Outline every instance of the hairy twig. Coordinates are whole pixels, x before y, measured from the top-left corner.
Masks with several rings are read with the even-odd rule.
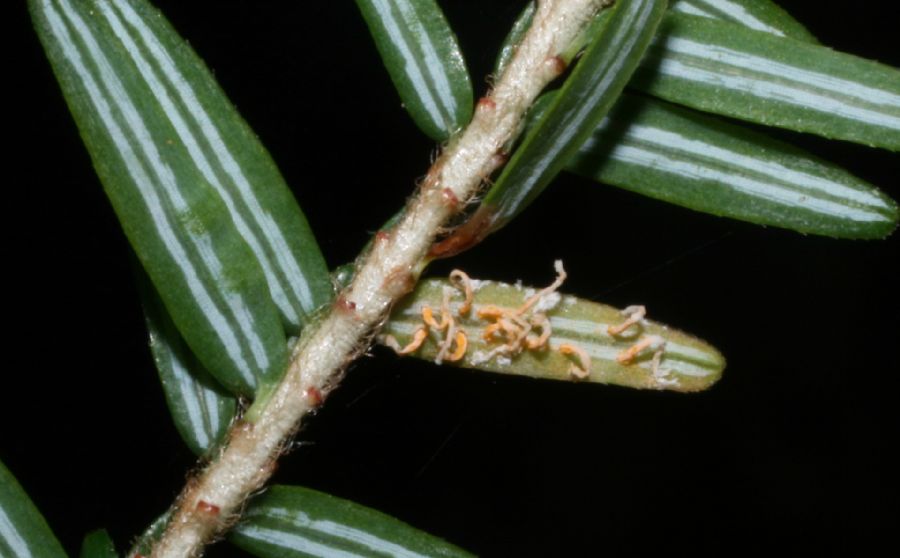
[[[559,56],[603,4],[604,0],[546,0],[540,3],[531,28],[492,91],[480,100],[470,125],[450,142],[432,166],[399,222],[386,234],[379,234],[358,268],[353,283],[338,296],[331,309],[301,339],[285,377],[273,392],[261,396],[244,419],[233,426],[227,443],[212,462],[188,483],[175,505],[167,530],[154,548],[153,557],[176,557],[195,556],[235,518],[247,498],[269,478],[279,453],[307,413],[317,407],[338,382],[347,365],[365,349],[393,305],[414,286],[437,234],[479,189],[484,180],[506,159],[501,150],[519,131],[523,116],[541,90],[565,69]]]

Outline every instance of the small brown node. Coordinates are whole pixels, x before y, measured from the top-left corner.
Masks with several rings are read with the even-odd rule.
[[[455,193],[449,188],[445,187],[442,191],[442,196],[446,203],[450,208],[455,209],[459,206],[459,200]]]
[[[318,407],[324,402],[324,398],[320,390],[315,387],[308,387],[304,392],[304,396],[308,399],[313,407]]]
[[[383,230],[380,230],[376,232],[375,237],[375,241],[378,242],[384,242],[389,240],[391,235],[387,231]]]
[[[397,294],[401,294],[409,292],[414,288],[416,281],[415,276],[408,266],[398,266],[391,269],[383,281],[383,288]]]
[[[554,56],[546,60],[547,64],[557,76],[565,72],[567,68],[567,63],[562,57],[558,56]]]
[[[219,506],[209,503],[203,500],[199,500],[196,505],[196,511],[213,516],[218,516],[220,512]]]
[[[487,110],[493,110],[496,108],[496,104],[494,100],[487,96],[485,96],[480,98],[477,104],[480,109]]]
[[[267,478],[272,477],[277,470],[279,465],[277,459],[270,459],[264,465],[260,467],[259,471],[260,475]]]
[[[254,424],[242,418],[237,418],[234,423],[228,434],[229,439],[229,443],[240,438],[247,439],[252,436],[254,429]],[[192,481],[195,477],[191,477]]]
[[[504,151],[500,150],[495,153],[492,157],[492,165],[494,169],[498,168],[502,166],[508,162],[509,158],[509,154]]]
[[[347,299],[342,293],[337,298],[335,303],[338,309],[346,313],[351,313],[355,312],[357,307],[356,303],[352,301]]]

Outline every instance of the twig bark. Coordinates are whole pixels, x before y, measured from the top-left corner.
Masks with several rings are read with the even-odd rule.
[[[152,555],[158,558],[195,556],[236,517],[247,498],[266,482],[282,449],[307,413],[316,408],[338,383],[348,363],[365,349],[393,305],[416,284],[429,250],[441,228],[477,193],[484,180],[506,159],[501,148],[518,133],[524,114],[544,87],[565,69],[558,55],[570,44],[594,14],[605,4],[605,0],[544,0],[539,6],[530,29],[492,91],[479,102],[470,125],[448,145],[430,169],[399,223],[386,234],[379,234],[366,258],[359,264],[353,283],[341,294],[327,314],[300,341],[286,375],[273,393],[257,402],[246,419],[233,426],[228,441],[217,457],[187,484],[176,503],[166,531],[155,546]]]

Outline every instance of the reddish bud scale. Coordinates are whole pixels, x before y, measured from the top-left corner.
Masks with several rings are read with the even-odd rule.
[[[340,294],[337,298],[335,302],[337,309],[346,313],[351,313],[355,312],[356,308],[356,303],[350,300],[346,299],[344,295]]]
[[[375,237],[376,242],[384,242],[390,239],[390,234],[384,230],[380,230],[376,232]]]
[[[496,108],[496,103],[489,97],[481,97],[477,103],[478,107],[484,110],[492,110]]]
[[[312,406],[317,407],[323,403],[324,399],[321,391],[314,387],[309,387],[304,392],[305,396],[310,402]]]
[[[442,191],[442,196],[444,199],[446,204],[453,209],[457,208],[459,204],[459,200],[455,193],[449,188],[444,188]]]
[[[429,257],[437,259],[449,257],[460,253],[478,244],[487,236],[494,221],[494,214],[482,206],[471,218],[460,226],[448,237],[434,244],[429,251]]]
[[[231,430],[232,437],[239,434],[247,434],[251,432],[255,426],[251,423],[242,419],[238,419],[235,423]]]
[[[202,513],[214,516],[218,516],[220,512],[220,507],[202,500],[199,500],[196,505],[196,510]]]
[[[399,294],[410,292],[415,287],[416,279],[414,275],[407,266],[400,266],[392,269],[385,278],[381,286],[387,291]]]
[[[567,64],[563,58],[559,56],[555,56],[547,59],[547,64],[551,67],[553,72],[558,76],[565,72],[567,68]]]
[[[260,473],[267,478],[272,477],[278,468],[278,460],[272,459],[260,468]]]
[[[501,167],[507,162],[509,158],[509,154],[503,151],[498,151],[493,155],[492,160],[492,164],[495,169]]]

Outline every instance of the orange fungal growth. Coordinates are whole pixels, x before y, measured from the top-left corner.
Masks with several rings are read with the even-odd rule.
[[[434,360],[438,364],[446,360],[448,362],[455,362],[461,360],[466,354],[466,350],[469,345],[469,340],[463,330],[449,332],[441,344],[441,348]],[[456,344],[456,350],[452,352],[449,351]]]
[[[566,356],[575,356],[578,362],[571,365],[569,371],[570,374],[577,379],[582,380],[586,379],[590,376],[591,362],[590,357],[584,349],[575,345],[564,343],[559,345],[558,349],[560,353]]]
[[[634,360],[649,344],[646,339],[645,339],[633,345],[627,349],[620,352],[616,357],[617,362],[626,365],[631,364]]]
[[[621,314],[627,317],[626,321],[616,326],[611,325],[607,327],[607,333],[612,336],[619,336],[634,325],[643,323],[643,321],[646,315],[646,306],[638,305],[633,306],[629,306],[620,312]]]
[[[441,306],[441,321],[442,329],[453,326],[455,322],[453,314],[450,307],[450,298],[453,292],[448,288],[444,288]]]
[[[536,292],[532,292],[518,308],[510,308],[489,304],[475,306],[475,294],[478,285],[463,270],[455,269],[449,275],[450,286],[444,287],[438,317],[434,308],[426,304],[420,307],[421,324],[415,331],[409,343],[404,347],[390,334],[383,336],[382,342],[402,355],[416,351],[426,342],[430,333],[434,333],[437,347],[434,363],[455,362],[465,359],[469,346],[468,333],[459,326],[458,319],[474,313],[474,319],[486,322],[477,337],[494,347],[476,351],[470,358],[470,364],[476,366],[481,363],[497,358],[499,364],[509,364],[511,358],[525,351],[547,350],[553,333],[551,322],[545,313],[558,304],[561,298],[557,291],[567,277],[561,261],[557,260],[554,266],[558,275],[550,285]],[[573,365],[573,375],[582,379],[589,374],[590,359],[583,350],[572,345],[566,345],[567,354],[572,354],[578,357],[579,366]],[[461,295],[463,300],[460,304],[453,303],[453,298]]]
[[[501,329],[501,325],[496,322],[488,325],[484,330],[482,334],[482,338],[486,341],[490,341],[494,339],[496,333]]]
[[[567,274],[565,271],[561,260],[556,260],[554,263],[555,270],[557,271],[557,277],[552,284],[533,295],[519,308],[515,312],[517,315],[521,315],[543,300],[549,295],[557,290],[567,278]]]
[[[466,333],[457,327],[456,316],[470,313],[475,290],[471,287],[471,279],[463,272],[455,269],[450,275],[450,281],[464,294],[464,302],[455,313],[451,306],[451,301],[454,291],[448,287],[444,288],[440,310],[440,322],[435,318],[434,311],[429,305],[423,305],[420,312],[423,324],[416,331],[410,344],[403,348],[399,348],[399,343],[390,335],[385,336],[383,341],[399,354],[407,354],[416,350],[424,343],[430,331],[444,332],[434,361],[439,364],[444,360],[455,362],[464,358],[468,345],[468,338]]]
[[[474,298],[474,292],[470,278],[466,273],[458,269],[455,269],[450,273],[449,278],[452,283],[463,291],[465,298],[464,302],[458,309],[458,313],[462,316],[468,315],[470,312]]]
[[[477,317],[483,319],[498,319],[506,314],[508,311],[493,305],[488,305],[479,308],[476,312]]]
[[[393,335],[386,335],[383,340],[386,345],[392,349],[399,355],[404,355],[413,353],[421,347],[427,337],[428,331],[426,327],[420,327],[413,333],[413,338],[405,347],[401,347],[396,339]]]
[[[536,314],[532,320],[532,325],[540,331],[540,335],[530,334],[526,336],[526,348],[530,350],[535,350],[543,348],[546,346],[549,339],[552,334],[552,330],[549,319],[543,314]]]
[[[659,352],[660,356],[665,346],[665,342],[662,338],[652,335],[642,339],[627,349],[621,352],[616,356],[616,360],[621,364],[630,364],[642,353],[648,349],[653,350],[655,354]]]
[[[421,311],[422,315],[423,322],[429,327],[434,329],[441,330],[448,326],[448,322],[446,316],[442,316],[442,320],[440,324],[435,320],[433,314],[433,310],[428,306],[423,306]]]
[[[500,357],[508,359],[519,354],[524,350],[541,350],[546,347],[552,334],[550,322],[545,313],[559,302],[561,296],[556,292],[565,280],[567,276],[561,261],[557,260],[554,265],[558,275],[552,284],[528,297],[518,308],[513,309],[487,305],[477,308],[475,313],[478,318],[490,322],[484,329],[481,336],[486,342],[503,342],[489,351],[477,351],[472,358],[473,366]]]
[[[450,362],[456,362],[462,359],[465,355],[468,344],[467,337],[464,331],[459,331],[456,333],[455,340],[456,350],[444,359]]]

